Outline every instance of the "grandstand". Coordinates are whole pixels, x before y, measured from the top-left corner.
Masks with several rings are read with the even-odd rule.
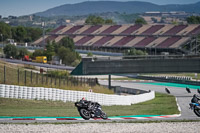
[[[89,49],[93,50],[98,49],[106,50],[107,49],[121,52],[128,49],[133,48],[144,50],[150,53],[154,52],[158,54],[162,52],[177,53],[187,53],[196,52],[200,50],[200,46],[198,42],[198,38],[197,38],[200,33],[200,25],[194,24],[196,25],[163,25],[165,24],[157,25],[140,25],[134,24],[136,25],[78,25],[74,26],[70,25],[65,26],[61,26],[37,40],[32,45],[46,45],[42,43],[44,42],[51,41],[55,40],[55,42],[59,42],[63,37],[68,36],[74,39],[75,45],[77,49]]]

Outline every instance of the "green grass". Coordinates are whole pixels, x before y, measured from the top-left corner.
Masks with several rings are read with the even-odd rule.
[[[0,98],[0,116],[14,116],[18,117],[23,116],[25,117],[30,116],[51,117],[80,117],[78,112],[74,105],[74,103],[70,102],[66,102],[66,103],[59,101],[44,101],[17,99],[16,99]],[[163,115],[178,114],[179,112],[175,101],[175,97],[165,94],[156,93],[156,98],[152,100],[145,102],[129,106],[103,106],[103,111],[105,111],[109,117],[112,116],[116,116],[137,115]]]

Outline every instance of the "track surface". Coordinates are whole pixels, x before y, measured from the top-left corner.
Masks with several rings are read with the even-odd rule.
[[[159,120],[200,120],[200,117],[198,117],[194,114],[192,110],[189,109],[189,104],[193,95],[193,94],[197,94],[197,90],[198,86],[196,87],[191,87],[195,89],[191,89],[191,93],[188,93],[185,88],[186,86],[173,87],[176,86],[174,85],[178,86],[177,84],[173,85],[165,84],[151,83],[141,83],[129,81],[112,81],[112,85],[115,86],[120,86],[130,88],[135,88],[143,90],[150,90],[162,93],[166,93],[165,88],[166,87],[170,90],[170,94],[174,95],[177,99],[178,105],[180,106],[181,114],[179,115],[175,115],[167,117],[153,116],[143,116],[145,117],[139,116],[131,116],[124,118],[114,117],[116,118],[111,118],[107,120],[101,120],[97,119],[95,120],[83,121],[82,119],[78,118],[74,119],[73,117],[72,119],[70,118],[64,117],[59,119],[55,118],[38,118],[20,119],[21,118],[0,119],[0,123],[24,123],[43,122],[51,123],[58,122],[98,122],[121,121],[140,121]],[[104,81],[102,80],[101,79],[100,84],[104,85],[108,85],[108,81]],[[165,86],[168,85],[170,86]]]
[[[186,86],[175,87],[171,85],[169,86],[164,86],[168,84],[161,85],[157,85],[157,83],[139,83],[131,82],[116,81],[112,81],[112,85],[115,86],[120,86],[130,88],[135,88],[143,90],[151,90],[162,93],[168,93],[165,90],[166,87],[170,90],[170,94],[174,95],[177,99],[177,101],[180,107],[181,111],[181,117],[175,118],[173,119],[179,119],[196,120],[200,120],[200,118],[195,115],[192,110],[189,109],[189,104],[193,95],[198,93],[194,86],[194,89],[190,89],[191,91],[191,93],[188,93],[185,88],[187,85]],[[100,81],[100,84],[104,85],[108,85],[108,81]],[[178,86],[178,84],[176,85]],[[199,87],[200,89],[200,86]]]

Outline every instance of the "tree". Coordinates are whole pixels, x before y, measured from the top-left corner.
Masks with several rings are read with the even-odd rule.
[[[56,55],[55,54],[55,49],[53,44],[49,42],[46,46],[46,49],[44,50],[44,54],[47,58],[48,61],[51,61],[52,60],[52,56]]]
[[[135,24],[147,24],[147,23],[143,18],[139,18],[135,20]]]
[[[186,19],[189,24],[200,24],[200,16],[191,16]]]
[[[89,52],[87,53],[87,57],[92,57],[93,55],[93,53]]]
[[[44,56],[44,51],[40,49],[38,49],[34,51],[32,55],[33,57],[40,56]]]
[[[25,48],[19,48],[18,51],[17,58],[21,59],[22,58],[26,55],[28,55],[28,50]]]
[[[2,34],[3,38],[0,36],[0,40],[2,41],[6,40],[7,39],[11,38],[11,29],[9,25],[3,22],[0,22],[0,34]],[[4,40],[2,40],[2,39],[3,39]]]
[[[64,46],[65,48],[69,48],[71,51],[75,51],[75,47],[73,39],[72,39],[69,37],[65,37],[61,39],[59,43],[60,46]]]
[[[16,34],[15,39],[19,42],[24,42],[25,38],[27,35],[27,33],[24,27],[20,26],[19,25],[16,29],[16,33],[14,34]]]
[[[114,24],[113,20],[111,19],[106,19],[105,22],[105,24]]]
[[[27,34],[26,39],[27,37],[30,41],[34,41],[38,39],[38,38],[42,36],[42,31],[43,33],[42,29],[38,28],[34,28],[28,27],[26,29]],[[26,42],[28,42],[27,40]]]
[[[15,58],[17,57],[17,53],[18,51],[16,46],[9,44],[5,46],[3,50],[5,55],[6,55],[6,58],[12,58],[10,57]]]
[[[106,19],[106,20],[101,17],[92,15],[93,16],[89,16],[85,21],[85,24],[96,25],[110,24],[114,24],[114,23],[112,19]]]

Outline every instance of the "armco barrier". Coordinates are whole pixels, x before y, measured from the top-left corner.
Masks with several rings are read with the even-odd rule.
[[[68,101],[75,102],[79,100],[83,97],[84,97],[88,100],[92,101],[97,102],[103,105],[129,105],[133,104],[150,100],[155,98],[155,92],[153,91],[146,93],[145,93],[138,95],[131,95],[127,96],[119,95],[112,95],[104,94],[89,92],[78,91],[64,90],[52,88],[34,87],[19,86],[9,85],[0,84],[0,97],[9,98],[28,99],[46,100],[50,100],[57,101],[57,100],[65,102]]]

